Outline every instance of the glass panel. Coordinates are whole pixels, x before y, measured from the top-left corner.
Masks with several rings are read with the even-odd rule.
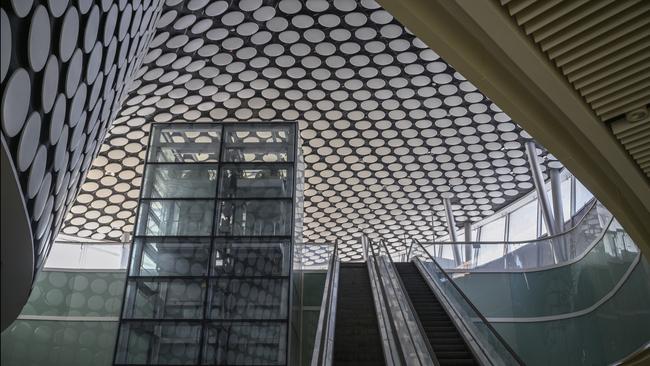
[[[285,276],[289,274],[291,253],[288,241],[278,241],[274,242],[239,242],[215,243],[212,264],[213,275],[254,276]]]
[[[216,193],[216,188],[217,166],[210,164],[195,164],[167,165],[153,164],[147,166],[143,191],[143,198],[207,198],[214,197]]]
[[[531,240],[536,238],[537,230],[537,200],[533,200],[514,211],[510,213],[509,230],[509,234],[508,241],[516,241]]]
[[[488,223],[481,228],[481,236],[480,241],[484,242],[487,241],[503,241],[505,232],[505,216]]]
[[[207,275],[210,249],[210,243],[209,239],[162,239],[136,239],[135,245],[134,257],[132,263],[131,275],[138,276],[202,276]]]
[[[227,323],[214,323],[209,325],[206,335],[203,364],[228,365],[281,365],[286,363],[286,323],[251,322]]]
[[[230,198],[243,198],[252,197],[256,198],[267,197],[291,197],[293,188],[293,172],[291,166],[286,166],[270,165],[251,166],[234,166],[222,167],[220,182],[219,196]]]
[[[129,245],[111,244],[79,243],[59,243],[55,242],[46,261],[45,268],[68,269],[121,269],[125,268],[128,257]]]
[[[291,230],[292,206],[290,201],[266,200],[251,200],[247,201],[223,201],[219,203],[218,231],[216,235],[235,236],[286,236],[291,235]]]
[[[138,279],[129,281],[127,292],[127,298],[124,311],[124,318],[145,319],[149,318],[156,319],[193,319],[202,318],[205,288],[205,281],[201,280],[179,279],[168,280],[164,279],[147,280]]]
[[[225,130],[224,141],[224,154],[223,161],[230,162],[284,162],[293,161],[294,157],[294,148],[293,143],[294,139],[292,126],[279,126],[271,124],[253,124],[249,125],[227,126]]]
[[[140,215],[138,222],[138,227],[136,235],[159,236],[206,236],[211,234],[212,228],[212,220],[214,209],[214,202],[206,200],[166,200],[162,201],[152,200],[141,200]]]
[[[57,320],[16,320],[2,332],[1,339],[0,365],[6,366],[112,366],[118,322],[69,321]]]
[[[219,159],[219,152],[221,133],[221,126],[214,124],[209,124],[203,125],[199,123],[194,124],[172,125],[154,125],[153,128],[151,142],[149,149],[148,161],[153,162],[217,162]]]
[[[211,298],[209,310],[209,317],[215,319],[287,319],[288,297],[288,279],[267,279],[263,278],[247,279],[223,278],[211,281]]]
[[[116,363],[124,363],[144,365],[148,364],[169,365],[176,365],[197,364],[199,351],[201,326],[197,324],[183,323],[133,322],[124,322],[121,326],[119,341],[119,347],[117,351]]]
[[[576,179],[576,212],[577,212],[589,202],[593,197],[593,196],[589,190]]]

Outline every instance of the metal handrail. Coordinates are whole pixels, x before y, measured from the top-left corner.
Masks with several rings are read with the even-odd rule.
[[[330,266],[327,274],[318,322],[311,362],[311,366],[328,366],[332,365],[333,358],[334,338],[334,333],[336,317],[336,310],[338,295],[338,279],[339,271],[338,248],[338,240],[335,242],[332,255],[330,259]]]
[[[496,245],[511,245],[528,244],[538,242],[542,242],[564,236],[569,233],[576,230],[580,226],[591,211],[596,207],[599,202],[594,198],[592,202],[586,212],[575,225],[568,229],[560,233],[543,237],[537,238],[532,240],[512,241],[462,241],[430,242],[425,242],[424,244],[448,245],[452,244],[463,245],[477,244]]]
[[[430,356],[435,365],[440,365],[436,355],[432,348],[430,343],[428,341],[424,343]],[[396,267],[391,255],[388,251],[388,248],[384,240],[380,239],[378,242],[385,250],[391,266],[395,269]],[[412,314],[416,314],[415,309],[409,297],[408,296],[404,296],[406,303],[411,311]],[[419,331],[420,335],[425,335],[426,333],[422,325],[417,316],[415,316],[416,323]],[[400,276],[398,274],[397,278],[401,287],[401,289],[405,289],[405,286]],[[409,336],[414,344],[415,341],[411,332],[409,332]],[[374,256],[374,250],[373,253]],[[406,291],[403,292],[406,293]]]
[[[429,258],[452,286],[461,296],[466,303],[489,330],[517,362],[521,365],[526,365],[523,361],[501,336],[492,326],[489,322],[453,280],[424,247],[417,239],[411,239],[420,246],[422,250]],[[482,348],[480,342],[475,342]]]

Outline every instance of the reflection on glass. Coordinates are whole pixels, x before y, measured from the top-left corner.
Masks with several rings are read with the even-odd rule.
[[[217,169],[216,165],[198,164],[168,165],[166,164],[152,164],[147,166],[143,188],[143,198],[207,198],[214,197],[216,193],[216,183]]]
[[[221,135],[221,127],[213,124],[206,126],[197,123],[189,125],[185,124],[182,127],[177,125],[154,125],[149,149],[148,162],[217,162],[219,159],[219,151]]]
[[[204,364],[231,365],[283,365],[286,361],[286,323],[258,322],[240,322],[234,323],[225,322],[209,324],[205,339]]]
[[[127,299],[125,303],[124,318],[143,319],[194,319],[201,318],[203,314],[205,284],[204,280],[182,279],[157,279],[151,280],[139,279],[129,281],[127,291]]]
[[[135,242],[134,255],[131,265],[131,275],[148,276],[202,276],[207,275],[208,261],[209,263],[210,244],[209,239],[173,239],[162,238],[158,239],[137,239]]]
[[[118,347],[116,359],[116,363],[124,364],[151,365],[185,365],[198,363],[201,325],[182,322],[166,323],[152,322],[126,322],[121,325],[121,329],[118,341]]]
[[[217,235],[234,236],[287,236],[291,234],[290,228],[292,215],[292,206],[290,201],[263,200],[250,200],[248,201],[220,201],[219,206],[218,229]]]
[[[142,200],[136,235],[159,236],[206,236],[211,234],[212,228],[212,220],[214,208],[214,202],[206,200]]]
[[[222,168],[219,187],[219,196],[230,198],[243,198],[252,197],[256,198],[269,197],[291,197],[293,185],[292,180],[293,175],[291,166],[263,165],[258,166],[230,166]]]
[[[288,299],[288,279],[247,278],[249,279],[222,278],[211,282],[211,289],[209,311],[209,317],[215,319],[283,319],[287,317]]]
[[[212,264],[212,269],[213,275],[256,276],[285,276],[289,274],[290,266],[290,247],[288,241],[280,241],[276,242],[254,242],[240,243],[242,242],[215,243]]]
[[[294,149],[293,142],[293,129],[289,126],[279,126],[272,124],[255,124],[257,125],[226,126],[224,134],[224,154],[223,161],[228,162],[288,162],[293,161],[293,153]]]

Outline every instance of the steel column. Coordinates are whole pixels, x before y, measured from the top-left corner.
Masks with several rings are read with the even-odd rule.
[[[453,214],[451,203],[449,198],[444,198],[443,201],[445,209],[446,217],[447,228],[449,233],[449,237],[451,242],[458,242],[456,230],[455,220]],[[458,248],[458,245],[453,245],[453,251],[454,261],[456,265],[460,265],[462,260],[461,257],[460,248]]]
[[[537,193],[543,216],[549,235],[553,235],[557,233],[554,216],[545,190],[545,182],[543,178],[541,167],[538,160],[535,143],[529,140],[525,145],[531,173]]]
[[[561,188],[561,184],[560,169],[551,169],[550,172],[551,187],[553,208],[554,215],[556,227],[557,231],[563,231],[564,222],[563,211],[563,205]]]
[[[472,234],[471,225],[470,221],[466,221],[463,226],[465,237],[465,242],[472,242]],[[466,261],[470,261],[472,256],[472,245],[467,244],[464,251],[465,253],[465,259]]]

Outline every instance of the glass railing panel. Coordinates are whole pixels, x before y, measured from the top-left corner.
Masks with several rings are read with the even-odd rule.
[[[569,313],[582,310],[594,304],[614,288],[638,257],[639,251],[627,235],[614,220],[603,236],[584,257],[575,262],[540,270],[512,272],[514,271],[490,272],[468,271],[464,273],[454,273],[455,282],[481,311],[486,317],[537,317]]]
[[[2,334],[1,338],[2,348],[0,355],[0,364],[4,366],[38,366],[42,365],[53,366],[108,366],[112,365],[118,322],[114,321],[72,321],[50,320],[23,320],[17,319]]]
[[[492,324],[526,362],[530,366],[556,365],[561,366],[584,365],[608,365],[627,356],[644,346],[650,339],[650,275],[650,264],[644,259],[639,262],[614,296],[593,311],[583,315],[565,319],[550,320],[542,322],[494,323]]]
[[[599,202],[595,202],[576,226],[560,235],[528,241],[514,242],[501,241],[485,242],[456,242],[422,243],[426,251],[446,270],[454,271],[491,272],[528,270],[556,266],[576,260],[584,256],[603,235],[604,231],[612,221],[612,215]],[[456,264],[454,253],[461,253],[460,265]]]

